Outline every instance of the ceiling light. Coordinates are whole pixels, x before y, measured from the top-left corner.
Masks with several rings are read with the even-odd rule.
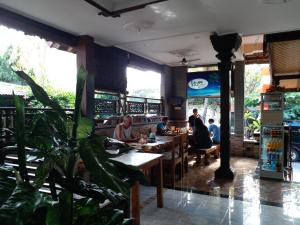
[[[154,23],[153,21],[145,20],[141,21],[135,22],[130,22],[123,25],[123,28],[128,31],[132,32],[136,32],[139,33],[145,30],[147,30],[153,27]]]
[[[121,14],[142,9],[149,5],[151,5],[162,2],[169,0],[138,0],[134,1],[130,0],[125,0],[119,1],[121,0],[108,0],[110,1],[102,0],[83,0],[100,10],[100,13],[97,15],[101,15],[107,17],[119,17],[122,15]]]

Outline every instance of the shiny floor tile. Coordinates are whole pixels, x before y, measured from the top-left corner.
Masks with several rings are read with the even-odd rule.
[[[235,200],[232,196],[228,198],[198,194],[190,192],[187,192],[167,189],[164,193],[164,208],[156,208],[156,200],[150,201],[144,205],[141,212],[141,225],[148,225],[152,224],[161,225],[193,225],[218,224],[241,225],[266,225],[270,224],[275,225],[290,225],[300,224],[300,206],[294,201],[292,201],[291,205],[283,205],[283,207],[264,205],[255,197],[248,201]],[[151,187],[143,187],[141,190],[141,197],[145,201],[155,194],[155,188]]]
[[[184,178],[176,183],[176,190],[191,190],[195,192],[209,195],[226,197],[231,196],[238,200],[250,201],[254,198],[264,204],[283,206],[285,204],[289,204],[292,198],[300,199],[300,183],[292,182],[288,182],[266,179],[259,179],[258,159],[238,157],[231,157],[231,167],[235,174],[234,180],[231,181],[227,180],[214,180],[214,171],[219,167],[220,163],[219,159],[214,161],[208,166],[194,166],[190,167],[188,173],[185,174]],[[300,178],[300,167],[298,163],[294,165],[294,181]]]

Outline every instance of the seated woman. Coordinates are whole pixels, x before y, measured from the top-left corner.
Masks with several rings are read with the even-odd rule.
[[[168,126],[167,128],[168,117],[163,117],[162,120],[162,122],[158,124],[157,125],[157,129],[156,134],[159,135],[164,135],[168,130],[169,132]]]
[[[127,115],[123,117],[123,122],[117,125],[114,131],[113,138],[121,141],[128,142],[133,142],[138,140],[138,138],[133,134],[132,129],[132,117],[129,115]]]
[[[210,137],[210,134],[207,127],[204,124],[200,118],[196,118],[195,121],[195,131],[191,139],[191,143],[190,143],[193,148],[210,148],[212,145],[212,141]]]

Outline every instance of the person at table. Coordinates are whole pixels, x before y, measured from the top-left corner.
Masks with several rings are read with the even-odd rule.
[[[166,134],[169,130],[169,129],[167,125],[168,121],[168,117],[163,117],[162,120],[163,121],[158,124],[157,125],[157,129],[156,134],[158,135],[162,135]]]
[[[127,142],[131,142],[138,141],[138,139],[134,134],[132,131],[132,117],[129,115],[125,115],[123,118],[123,122],[117,125],[114,131],[113,138],[122,141]]]
[[[199,109],[195,108],[193,110],[193,115],[190,116],[188,120],[189,128],[190,129],[194,132],[195,122],[196,119],[199,118],[201,119],[199,113],[198,115],[198,110]]]
[[[214,119],[209,119],[208,121],[209,123],[208,130],[211,136],[212,140],[214,144],[219,144],[220,142],[220,131],[219,127],[215,124],[214,123]]]
[[[195,121],[195,126],[194,128],[195,130],[191,139],[191,146],[195,148],[210,148],[212,145],[212,141],[208,129],[204,124],[200,118],[196,118]]]

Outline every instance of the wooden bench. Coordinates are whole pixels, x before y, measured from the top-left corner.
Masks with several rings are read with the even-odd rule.
[[[205,165],[209,165],[210,163],[210,158],[212,154],[216,160],[217,159],[219,158],[220,149],[220,145],[218,144],[219,145],[214,145],[210,148],[195,148],[191,147],[189,150],[189,153],[192,155],[196,155],[197,157],[197,158],[196,162],[199,163],[201,162],[201,158],[204,154],[204,163]]]

